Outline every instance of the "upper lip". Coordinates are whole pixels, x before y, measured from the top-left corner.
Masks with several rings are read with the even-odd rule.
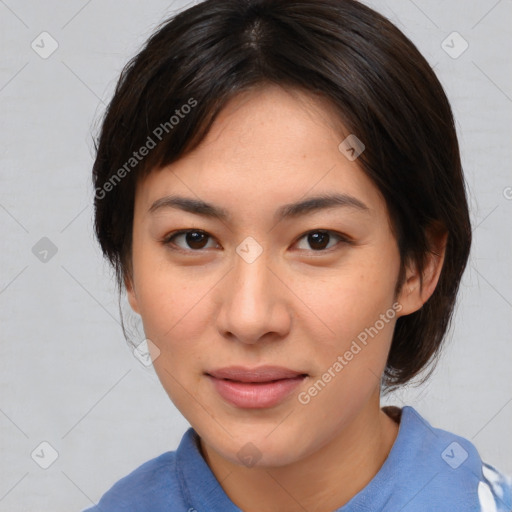
[[[227,379],[240,382],[268,382],[278,380],[294,378],[307,375],[304,372],[296,371],[284,367],[274,366],[262,366],[254,368],[250,368],[239,366],[233,366],[209,371],[206,374],[219,379]]]

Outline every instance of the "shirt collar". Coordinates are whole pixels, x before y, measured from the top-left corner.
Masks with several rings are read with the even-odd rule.
[[[412,406],[402,407],[398,434],[385,462],[369,483],[337,512],[373,512],[377,510],[399,510],[415,500],[421,493],[429,492],[429,485],[434,482],[432,489],[437,486],[436,480],[446,487],[447,480],[454,479],[454,468],[448,464],[453,461],[453,445],[450,452],[451,443],[459,439],[459,446],[469,454],[463,468],[467,474],[473,473],[477,480],[481,475],[481,461],[475,448],[467,441],[454,435],[431,426]],[[196,510],[231,512],[243,512],[233,504],[220,485],[204,459],[199,448],[199,437],[193,428],[188,428],[177,450],[177,473],[185,499]],[[467,490],[455,488],[450,492],[455,504],[464,491],[467,500]],[[460,456],[456,447],[455,456]]]

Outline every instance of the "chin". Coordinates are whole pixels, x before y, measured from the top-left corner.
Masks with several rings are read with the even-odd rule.
[[[237,432],[231,437],[226,431],[217,429],[213,432],[210,426],[194,427],[205,443],[225,459],[234,464],[250,468],[277,467],[285,466],[296,462],[314,450],[314,447],[303,446],[304,440],[308,438],[303,428],[291,429],[283,425],[276,428],[275,423],[271,425],[252,426],[235,427],[227,428],[227,432]]]

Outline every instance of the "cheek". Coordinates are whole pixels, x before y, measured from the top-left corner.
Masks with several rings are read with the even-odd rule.
[[[392,307],[395,282],[398,272],[398,263],[391,257],[374,257],[370,254],[360,258],[352,264],[336,269],[323,279],[317,280],[302,281],[302,287],[301,294],[305,302],[323,323],[330,328],[332,336],[337,340],[350,340],[356,337],[364,329],[374,325],[376,321]]]
[[[206,300],[205,293],[210,287],[205,283],[194,287],[190,282],[183,282],[176,278],[167,281],[164,274],[160,279],[156,273],[154,278],[149,279],[140,287],[138,295],[140,304],[140,311],[146,335],[151,339],[153,337],[162,349],[181,348],[189,347],[193,344],[188,342],[200,339],[209,315],[205,310]]]
[[[394,274],[398,274],[398,268],[393,259],[376,258],[361,260],[349,270],[337,272],[337,276],[323,282],[308,297],[313,304],[312,308],[333,332],[328,331],[328,335],[320,338],[311,331],[310,336],[320,342],[315,343],[314,352],[316,379],[325,377],[329,382],[316,403],[320,414],[323,406],[327,411],[334,405],[344,404],[344,407],[356,407],[358,402],[373,391],[385,367],[396,319],[396,312],[393,308]]]
[[[140,274],[140,282],[138,294],[141,305],[140,311],[145,334],[158,348],[158,356],[154,363],[155,370],[164,388],[175,405],[182,411],[188,411],[191,407],[191,397],[198,393],[198,387],[207,354],[200,341],[204,339],[211,317],[206,310],[208,302],[204,292],[212,287],[208,282],[202,283],[181,277],[179,272],[171,273],[153,266],[153,270]]]
[[[354,273],[351,278],[347,277],[324,288],[327,292],[322,300],[317,299],[315,310],[319,311],[322,320],[335,332],[319,339],[312,332],[313,339],[321,342],[315,343],[313,357],[315,373],[299,403],[309,403],[314,410],[315,424],[320,420],[332,424],[333,428],[356,412],[360,407],[373,394],[385,367],[391,343],[396,317],[393,301],[394,281],[388,278],[380,279],[385,273],[369,272],[363,273]],[[337,411],[338,419],[334,421],[333,411]]]
[[[198,376],[194,374],[194,368],[198,371],[205,366],[205,360],[208,355],[204,348],[205,335],[212,330],[212,314],[209,294],[214,288],[219,279],[210,272],[204,272],[202,276],[195,275],[191,279],[191,267],[183,269],[172,267],[167,263],[154,264],[149,263],[143,264],[141,259],[138,276],[137,296],[145,335],[157,346],[160,352],[158,359],[154,362],[155,368],[166,389],[174,395],[180,395],[178,382],[185,384],[193,389],[194,381]]]
[[[133,261],[137,301],[147,337],[153,336],[156,340],[173,336],[173,334],[179,327],[188,314],[193,314],[195,307],[200,301],[208,282],[190,278],[190,268],[182,268],[171,265],[165,251],[151,240],[147,240],[143,243],[134,243]]]

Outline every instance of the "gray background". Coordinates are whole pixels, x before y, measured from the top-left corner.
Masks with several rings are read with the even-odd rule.
[[[163,452],[174,449],[188,425],[168,399],[153,372],[133,357],[122,336],[112,276],[93,238],[90,172],[93,159],[92,133],[111,96],[121,68],[165,17],[184,7],[185,3],[154,0],[149,2],[82,0],[62,1],[0,0],[0,159],[1,163],[0,224],[3,248],[0,254],[0,511],[79,510],[97,501],[104,491],[139,464]],[[408,387],[385,402],[416,407],[432,424],[471,439],[485,460],[512,474],[512,379],[510,375],[512,309],[512,187],[510,130],[512,114],[510,0],[448,1],[391,0],[369,3],[392,20],[415,42],[439,75],[454,108],[470,196],[474,242],[445,356],[429,384],[416,389]],[[469,43],[469,48],[456,59],[447,54],[441,43],[455,30]],[[30,46],[33,40],[40,48],[43,30],[58,42],[58,49],[45,60]],[[52,449],[39,444],[48,441],[59,456],[47,470],[38,465],[51,463]],[[451,53],[462,50],[461,40],[448,38]],[[48,241],[38,242],[46,236],[58,251],[54,255]],[[52,47],[50,39],[44,39],[45,52]]]

